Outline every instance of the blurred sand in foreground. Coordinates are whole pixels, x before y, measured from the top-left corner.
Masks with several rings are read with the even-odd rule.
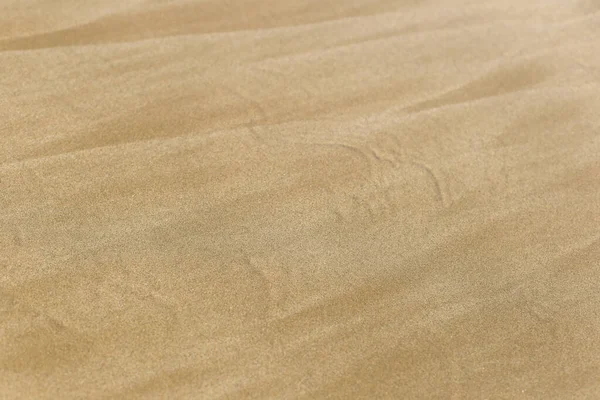
[[[600,399],[600,2],[591,0],[399,0],[170,0],[0,0],[0,399],[297,399]]]

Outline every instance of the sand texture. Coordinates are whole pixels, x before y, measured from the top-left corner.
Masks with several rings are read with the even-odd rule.
[[[600,399],[600,2],[593,0],[85,0],[0,0],[0,399]]]

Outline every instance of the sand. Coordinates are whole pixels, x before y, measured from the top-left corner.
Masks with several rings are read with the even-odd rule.
[[[600,5],[597,1],[521,0],[328,0],[170,0],[22,0],[0,0],[0,399],[600,399]]]

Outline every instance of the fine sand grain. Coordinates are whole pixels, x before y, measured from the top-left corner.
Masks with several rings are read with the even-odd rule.
[[[0,0],[0,399],[600,399],[600,2],[593,0],[302,0]]]

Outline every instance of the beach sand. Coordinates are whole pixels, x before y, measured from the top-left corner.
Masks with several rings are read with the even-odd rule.
[[[600,398],[600,5],[599,1],[519,0],[329,0],[170,0],[52,0],[0,0],[0,399],[596,399]]]

